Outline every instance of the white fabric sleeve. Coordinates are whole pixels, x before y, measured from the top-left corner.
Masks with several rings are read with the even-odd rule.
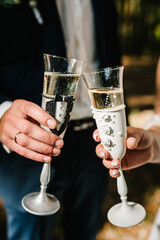
[[[4,113],[9,109],[12,104],[12,102],[10,101],[6,101],[1,104],[0,105],[0,119],[1,119]],[[9,148],[2,143],[2,145],[6,152],[9,154],[12,152]]]
[[[1,104],[0,105],[0,120],[1,118],[5,112],[9,109],[12,104],[12,102],[10,101],[6,101]]]
[[[153,114],[152,118],[147,121],[145,128],[147,130],[153,126],[158,125],[160,125],[160,114]]]

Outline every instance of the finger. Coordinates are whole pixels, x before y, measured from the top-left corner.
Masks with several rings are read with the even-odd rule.
[[[130,143],[132,148],[131,149],[136,148],[136,149],[140,150],[142,149],[146,149],[150,146],[151,142],[151,140],[150,133],[143,129],[135,128],[131,127],[127,127],[127,137],[129,138],[134,138],[135,140],[135,146],[133,142],[132,143],[131,145],[131,139],[129,139],[129,142],[128,139],[127,140],[127,148],[129,148],[130,149]],[[129,143],[129,146],[128,144]]]
[[[26,135],[39,141],[49,145],[52,146],[56,145],[56,144],[60,139],[61,141],[60,147],[63,147],[64,143],[62,139],[58,136],[52,133],[47,131],[36,124],[33,123],[27,120],[23,119],[24,120],[17,120],[18,122],[18,129]]]
[[[93,138],[96,142],[100,142],[101,140],[99,136],[99,133],[97,128],[93,133]]]
[[[120,164],[120,161],[117,159],[112,159],[114,160],[108,159],[110,160],[104,159],[103,158],[103,162],[107,168],[111,169],[115,168],[119,168]]]
[[[57,148],[53,148],[53,152],[52,156],[56,156],[60,155],[61,151],[61,149]]]
[[[49,155],[47,155],[39,153],[36,152],[21,146],[20,145],[15,143],[13,139],[11,142],[10,140],[8,146],[10,150],[12,150],[18,154],[24,157],[35,161],[42,162],[50,162],[52,159],[53,158]]]
[[[48,154],[52,155],[60,153],[60,149],[56,150],[54,149],[57,147],[51,147],[51,146],[38,141],[29,137],[22,133],[21,133],[17,136],[16,141],[16,143],[25,148],[29,149],[38,153],[43,153],[41,154],[50,155]]]
[[[13,102],[12,106],[17,108],[18,107],[20,112],[27,116],[28,118],[28,116],[32,118],[41,124],[50,128],[50,129],[54,129],[56,126],[56,120],[48,113],[40,107],[37,105],[31,102],[23,100],[17,100]]]
[[[109,173],[111,177],[116,178],[119,176],[119,172],[118,169],[114,168],[110,169],[109,168]],[[109,164],[108,166],[108,160],[107,162],[104,158],[102,162],[105,167],[108,168]]]
[[[103,164],[106,168],[111,169],[119,168],[120,164],[120,161],[117,159],[112,160],[110,159],[103,159],[102,164],[103,162]]]
[[[96,147],[96,153],[98,157],[103,158],[109,158],[110,156],[109,152],[105,149],[104,148],[102,144],[98,144]]]

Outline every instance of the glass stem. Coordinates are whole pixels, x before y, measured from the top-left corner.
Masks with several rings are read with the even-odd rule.
[[[128,190],[126,182],[124,176],[121,166],[119,168],[119,175],[117,179],[117,189],[120,196],[120,198],[122,202],[122,208],[126,209],[127,210],[131,209],[130,208],[130,207],[127,202],[127,196]]]
[[[48,184],[50,180],[50,176],[51,166],[50,162],[48,163],[44,163],[43,166],[41,173],[40,180],[41,184],[41,188],[38,198],[42,200],[45,200],[46,196],[46,194],[47,184]]]

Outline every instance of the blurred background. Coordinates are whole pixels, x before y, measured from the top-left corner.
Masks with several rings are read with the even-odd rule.
[[[115,0],[115,4],[117,8],[117,15],[118,30],[122,53],[122,63],[125,67],[124,76],[124,83],[125,99],[128,109],[128,118],[130,126],[140,127],[144,128],[146,121],[153,115],[153,107],[155,96],[155,74],[157,61],[160,54],[160,0]],[[150,234],[160,203],[160,165],[147,165],[124,173],[125,175],[128,187],[128,200],[137,202],[143,205],[147,212],[147,217],[142,223],[135,227],[129,228],[121,228],[115,227],[108,222],[106,215],[109,208],[120,201],[116,186],[116,180],[109,178],[109,187],[107,190],[106,200],[102,210],[102,215],[101,228],[97,237],[97,240],[147,240]],[[6,224],[6,216],[2,201],[0,199],[0,240],[5,240]],[[61,215],[60,212],[57,219],[57,229],[55,233],[54,240],[58,240],[62,239],[61,234],[61,229],[59,226]]]
[[[118,30],[122,53],[122,63],[125,67],[124,74],[124,83],[125,99],[128,109],[128,120],[130,125],[136,127],[144,128],[147,121],[152,117],[156,90],[155,87],[155,76],[157,60],[160,55],[160,0],[115,0],[118,16]],[[120,201],[118,193],[117,194],[116,180],[110,178],[109,193],[107,192],[106,200],[102,212],[102,225],[96,240],[148,240],[153,227],[155,227],[154,222],[158,209],[160,206],[160,165],[152,165],[150,164],[124,173],[128,187],[128,201],[134,201],[143,205],[147,212],[146,218],[142,223],[137,226],[129,228],[119,228],[112,225],[107,221],[106,215],[109,208]],[[154,238],[150,240],[156,240]]]

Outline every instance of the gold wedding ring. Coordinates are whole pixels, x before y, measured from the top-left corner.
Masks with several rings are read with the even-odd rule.
[[[16,134],[14,138],[15,143],[18,144],[17,141],[17,137],[23,132],[20,132],[16,133]]]

